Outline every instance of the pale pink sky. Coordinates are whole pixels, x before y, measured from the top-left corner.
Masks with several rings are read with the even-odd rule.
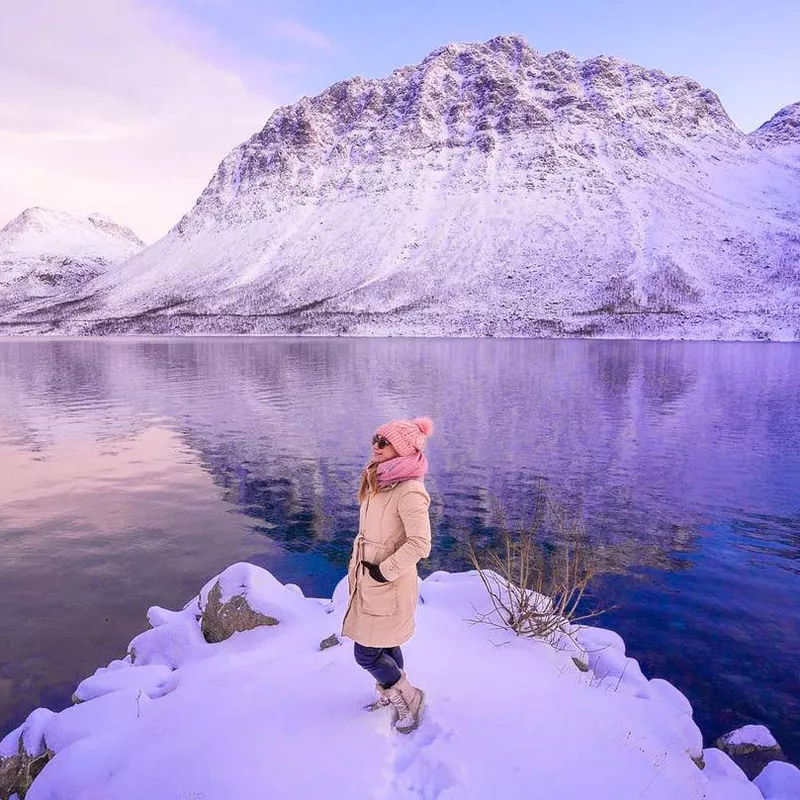
[[[304,66],[300,63],[247,59],[227,50],[211,33],[182,13],[135,0],[4,0],[0,30],[0,227],[27,207],[38,205],[83,214],[99,211],[128,226],[149,243],[164,234],[191,206],[229,150],[262,127],[275,106],[273,81]],[[323,35],[283,17],[273,22],[276,34],[298,43],[300,54],[329,46]]]

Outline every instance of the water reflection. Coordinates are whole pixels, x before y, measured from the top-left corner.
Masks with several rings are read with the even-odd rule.
[[[147,604],[179,605],[211,574],[237,558],[248,558],[301,585],[308,594],[328,594],[342,572],[357,521],[353,490],[375,426],[388,418],[426,413],[438,424],[430,448],[435,548],[427,568],[460,567],[463,530],[492,530],[497,500],[513,519],[529,514],[535,485],[543,479],[560,501],[582,507],[606,570],[623,575],[604,581],[607,597],[626,602],[614,621],[665,676],[679,674],[696,689],[695,702],[711,704],[701,685],[721,680],[702,664],[708,644],[707,619],[696,610],[711,602],[715,618],[735,619],[733,592],[743,595],[754,623],[769,632],[771,682],[789,681],[797,646],[786,637],[800,626],[800,600],[780,594],[796,575],[800,543],[800,380],[800,349],[795,345],[612,342],[608,341],[135,339],[0,342],[0,535],[4,556],[0,577],[11,598],[0,632],[12,645],[0,657],[0,719],[9,719],[51,694],[117,654],[141,625]],[[717,645],[740,654],[757,646],[742,640],[737,624],[719,624]],[[761,591],[782,596],[782,626],[772,626],[770,603]],[[664,657],[679,641],[683,662]],[[731,669],[725,687],[739,686],[742,676]]]

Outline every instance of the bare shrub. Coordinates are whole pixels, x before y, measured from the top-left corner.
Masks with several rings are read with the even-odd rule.
[[[641,310],[636,294],[636,287],[632,279],[625,273],[618,273],[610,277],[600,289],[599,298],[600,307],[596,310],[607,313],[618,313],[633,312]]]
[[[581,605],[589,583],[596,573],[597,556],[595,547],[589,542],[580,513],[569,514],[552,500],[543,487],[539,486],[536,491],[534,516],[531,521],[514,529],[510,526],[502,509],[495,509],[500,529],[493,546],[479,546],[472,536],[468,541],[470,563],[477,571],[491,601],[492,611],[476,616],[471,622],[512,631],[519,636],[542,639],[553,645],[564,635],[574,640],[577,623],[597,616],[606,610],[585,610]]]

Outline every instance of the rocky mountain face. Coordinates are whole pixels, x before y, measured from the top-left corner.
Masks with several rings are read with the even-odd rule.
[[[65,213],[41,208],[29,208],[0,230],[0,314],[10,314],[21,307],[35,309],[79,292],[92,280],[145,247],[132,231],[98,214],[82,218]]]
[[[483,44],[448,45],[432,53],[419,65],[402,68],[381,80],[353,78],[275,112],[263,129],[226,156],[194,207],[165,238],[98,279],[65,312],[37,317],[50,328],[79,331],[224,332],[552,336],[571,335],[712,338],[800,338],[800,145],[797,139],[798,106],[790,106],[748,137],[735,128],[715,94],[692,81],[603,56],[583,62],[564,52],[541,55],[519,37],[500,37]]]
[[[788,106],[781,110],[749,137],[755,142],[765,147],[784,147],[800,149],[800,102]]]

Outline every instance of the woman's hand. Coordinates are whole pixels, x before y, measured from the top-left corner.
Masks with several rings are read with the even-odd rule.
[[[387,583],[388,581],[381,572],[379,565],[362,560],[361,564],[369,573],[373,580],[380,583]]]

